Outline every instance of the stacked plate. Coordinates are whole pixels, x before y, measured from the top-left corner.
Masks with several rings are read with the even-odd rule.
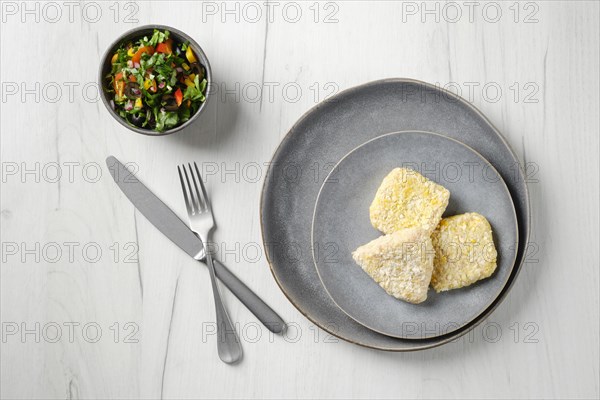
[[[518,274],[523,261],[530,227],[529,201],[523,172],[515,155],[503,137],[482,114],[462,98],[427,83],[403,78],[373,82],[344,91],[310,110],[293,126],[275,153],[263,188],[261,202],[261,220],[263,239],[272,273],[283,292],[300,312],[323,329],[340,338],[363,346],[392,351],[408,351],[434,347],[453,340],[469,331],[491,313],[506,296]],[[368,207],[383,177],[394,168],[403,166],[415,169],[450,190],[451,199],[444,216],[473,211],[484,215],[491,223],[498,255],[497,269],[491,277],[466,288],[438,294],[430,289],[427,301],[418,305],[409,304],[388,295],[351,259],[351,251],[379,235],[370,225]]]

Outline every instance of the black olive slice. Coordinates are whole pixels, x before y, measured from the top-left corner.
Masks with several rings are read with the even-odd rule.
[[[162,98],[161,102],[163,106],[166,111],[177,111],[178,107],[176,100],[174,96],[170,94],[165,94]]]
[[[146,118],[145,112],[139,112],[141,113],[130,114],[128,117],[130,121],[130,122],[136,126],[141,127],[144,122]]]
[[[204,78],[204,67],[198,63],[192,63],[188,72],[188,74],[192,74],[193,73],[198,76],[200,81]]]
[[[140,98],[142,94],[142,92],[138,83],[134,82],[128,82],[124,90],[125,95],[129,98]]]

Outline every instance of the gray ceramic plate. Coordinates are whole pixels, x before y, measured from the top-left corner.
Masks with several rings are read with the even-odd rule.
[[[462,98],[424,82],[405,79],[388,79],[369,83],[346,90],[312,108],[291,128],[274,154],[263,188],[261,198],[261,229],[269,265],[278,285],[295,307],[312,322],[333,335],[356,344],[389,351],[408,351],[434,347],[453,340],[467,332],[492,311],[506,295],[518,273],[523,260],[530,228],[529,200],[522,170],[515,155],[501,135],[479,111]],[[455,138],[479,152],[499,171],[511,193],[519,224],[519,242],[516,265],[507,285],[497,300],[471,324],[447,335],[429,339],[415,340],[393,338],[373,331],[356,322],[339,309],[327,294],[319,279],[313,260],[311,246],[311,223],[318,191],[331,168],[348,152],[365,142],[381,135],[401,130],[418,130],[431,131]]]
[[[316,203],[313,222],[313,258],[323,285],[338,307],[356,321],[373,330],[394,337],[410,339],[431,338],[452,332],[468,324],[493,303],[507,282],[514,265],[518,240],[517,223],[512,199],[504,182],[497,172],[484,158],[467,146],[453,139],[429,132],[397,132],[375,138],[351,151],[333,168],[323,184]],[[426,301],[420,304],[411,304],[390,296],[353,261],[351,253],[358,247],[382,235],[372,226],[369,217],[369,207],[383,178],[395,167],[407,167],[415,170],[448,189],[452,193],[444,217],[469,212],[477,212],[486,217],[492,226],[495,245],[498,252],[497,269],[491,277],[466,288],[440,293],[430,290]]]

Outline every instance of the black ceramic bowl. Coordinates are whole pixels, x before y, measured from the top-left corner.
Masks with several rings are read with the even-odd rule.
[[[111,44],[103,55],[100,67],[98,79],[102,100],[108,111],[120,124],[133,131],[141,134],[153,136],[165,136],[176,132],[192,124],[202,113],[206,107],[210,94],[212,83],[212,74],[210,65],[206,55],[198,43],[188,35],[174,28],[163,25],[145,25],[126,32],[120,36]],[[154,130],[138,127],[131,124],[119,115],[112,107],[110,95],[106,92],[107,86],[107,81],[106,76],[110,74],[112,66],[111,61],[112,56],[121,45],[125,43],[138,40],[145,36],[151,37],[155,28],[162,31],[168,30],[172,39],[177,42],[189,42],[200,64],[205,67],[207,80],[206,99],[200,106],[196,113],[191,116],[189,120],[180,125],[174,127],[163,132],[158,132]]]

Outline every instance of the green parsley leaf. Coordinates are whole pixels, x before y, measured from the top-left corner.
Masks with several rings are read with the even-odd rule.
[[[178,114],[175,112],[158,112],[156,119],[157,124],[156,129],[161,132],[165,130],[173,127],[177,125],[179,120]]]
[[[160,31],[155,29],[153,35],[148,44],[152,46],[156,46],[159,43],[161,43],[168,39],[170,32],[167,30],[164,31],[164,33]]]

